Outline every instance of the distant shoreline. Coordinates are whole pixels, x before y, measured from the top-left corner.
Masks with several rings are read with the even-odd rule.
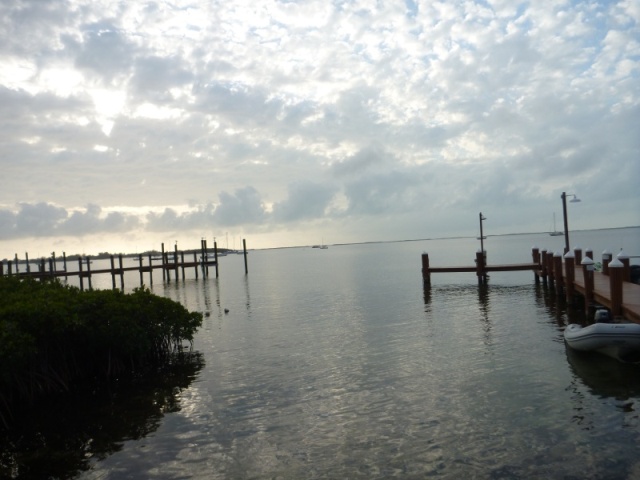
[[[379,240],[356,242],[351,242],[328,244],[330,246],[365,245],[372,244],[403,243],[436,240],[472,239],[477,237],[472,235],[455,236],[435,237],[412,239],[386,240]],[[104,252],[92,255],[85,255],[73,254],[66,257],[67,261],[74,261],[79,258],[102,259],[108,259],[111,255],[116,256],[122,255],[125,258],[134,258],[139,256],[158,255],[162,253],[154,249],[140,253],[112,253]],[[486,234],[485,237],[498,237],[511,236],[534,235],[542,235],[550,233],[549,231],[541,231],[539,232],[527,232],[495,234]],[[311,248],[313,245],[296,245],[292,246],[285,246],[247,249],[247,251],[280,250],[280,249]],[[583,232],[609,230],[617,230],[635,228],[640,228],[640,224],[635,226],[613,227],[592,229],[572,230],[572,232]],[[202,249],[189,249],[182,251],[186,254],[199,253]],[[218,252],[233,252],[236,250],[224,248],[219,248]],[[35,257],[30,259],[29,263],[37,263],[41,257]],[[26,263],[26,259],[19,259],[20,264]],[[4,258],[1,262],[15,261]],[[56,260],[61,261],[63,256],[58,256]],[[173,251],[166,251],[169,255],[173,255]],[[208,250],[212,250],[211,246]]]
[[[390,240],[383,240],[339,243],[329,244],[326,245],[333,246],[363,245],[370,244],[399,243],[408,242],[417,242],[421,241],[440,240],[472,239],[477,237],[469,234],[468,236],[435,237],[414,239]],[[549,231],[542,231],[540,232],[528,232],[514,233],[492,234],[485,234],[485,237],[521,236],[522,235],[544,235],[550,233]],[[609,230],[616,230],[634,228],[640,228],[640,225],[634,226],[615,227],[577,230],[573,230],[570,232],[583,232]],[[271,250],[297,248],[310,248],[312,245],[298,245],[296,246],[270,247],[266,248],[258,248],[253,250]]]

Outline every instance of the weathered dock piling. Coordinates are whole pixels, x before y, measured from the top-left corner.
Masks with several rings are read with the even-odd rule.
[[[431,267],[429,253],[423,253],[421,262],[424,287],[431,287],[431,273],[476,272],[479,284],[485,284],[489,272],[504,271],[532,270],[537,284],[541,281],[551,289],[558,298],[563,298],[569,303],[574,303],[577,295],[583,299],[585,311],[592,312],[597,305],[609,308],[614,317],[623,317],[628,320],[640,323],[640,285],[631,282],[630,257],[621,251],[613,260],[610,252],[605,250],[602,255],[602,271],[597,271],[592,250],[587,249],[583,252],[580,246],[568,251],[564,255],[560,252],[553,253],[533,246],[531,253],[532,263],[497,265],[486,264],[486,252],[477,252],[474,266]]]
[[[67,255],[63,252],[63,270],[57,268],[57,261],[54,251],[49,259],[42,258],[37,262],[38,272],[32,269],[28,254],[25,252],[26,271],[20,272],[20,261],[16,253],[13,260],[6,261],[6,269],[4,261],[0,262],[0,276],[7,275],[34,278],[42,281],[53,278],[62,277],[77,277],[80,289],[85,290],[85,279],[88,283],[88,288],[92,288],[92,276],[102,274],[110,274],[112,289],[116,288],[116,276],[120,277],[120,288],[124,290],[124,281],[125,273],[131,271],[138,271],[139,275],[140,285],[144,285],[144,274],[148,274],[149,284],[153,285],[153,274],[155,269],[161,269],[164,282],[171,282],[171,273],[178,282],[181,272],[183,281],[187,277],[186,270],[193,268],[196,280],[201,271],[204,277],[209,277],[209,266],[215,266],[215,276],[219,277],[218,249],[215,240],[212,253],[207,246],[206,239],[201,239],[200,249],[195,249],[191,251],[178,251],[177,241],[171,254],[165,250],[163,242],[161,246],[160,262],[154,264],[155,259],[150,252],[147,257],[148,263],[144,264],[143,254],[132,256],[137,262],[137,266],[124,266],[122,254],[117,255],[117,266],[115,255],[109,255],[109,268],[92,269],[91,265],[92,261],[89,256],[77,256],[78,266],[76,271],[67,270]],[[244,266],[246,275],[248,271],[246,240],[243,239]],[[189,253],[193,254],[193,260],[188,259]],[[102,256],[101,260],[107,259]]]

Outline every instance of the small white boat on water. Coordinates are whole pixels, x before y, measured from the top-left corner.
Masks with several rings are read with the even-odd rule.
[[[569,324],[564,331],[564,339],[569,347],[581,351],[595,351],[623,361],[640,362],[640,324],[632,323],[606,323],[598,322],[585,327],[577,324]],[[604,315],[597,315],[602,312],[598,310],[596,319],[603,319]]]

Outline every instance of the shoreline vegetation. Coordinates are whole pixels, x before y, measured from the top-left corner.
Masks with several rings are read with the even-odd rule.
[[[76,287],[64,285],[57,280],[44,282],[14,277],[0,277],[0,431],[11,429],[14,422],[14,413],[49,396],[85,388],[90,384],[99,389],[112,382],[127,378],[133,378],[176,361],[176,355],[190,352],[194,334],[202,324],[203,316],[200,312],[190,312],[178,302],[152,294],[149,289],[142,287],[126,294],[118,290],[94,290],[82,291]]]

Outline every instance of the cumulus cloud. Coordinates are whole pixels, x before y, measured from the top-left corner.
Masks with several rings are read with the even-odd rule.
[[[82,236],[103,232],[113,233],[126,232],[139,227],[138,217],[120,212],[113,212],[103,215],[102,209],[96,205],[88,205],[84,210],[71,212],[64,208],[45,202],[40,202],[35,204],[23,203],[19,204],[17,210],[7,209],[0,209],[0,239],[7,240],[16,238],[37,237]]]
[[[234,226],[244,224],[253,224],[260,223],[264,220],[265,214],[263,203],[257,190],[252,187],[245,187],[236,190],[233,195],[224,191],[219,194],[220,201],[213,215],[214,220],[220,225],[225,226]]]
[[[474,209],[500,209],[505,229],[529,231],[546,227],[561,191],[579,189],[610,200],[595,203],[582,227],[609,226],[614,208],[616,222],[637,223],[637,159],[640,153],[640,81],[638,8],[634,2],[597,2],[516,3],[499,0],[479,1],[373,3],[360,1],[251,4],[213,1],[178,7],[173,4],[74,0],[60,4],[28,0],[0,4],[0,166],[7,181],[0,190],[0,234],[6,239],[52,234],[88,235],[105,230],[164,232],[230,227],[267,233],[321,222],[343,226],[344,218],[370,222],[383,233],[387,216],[419,218],[427,208],[445,235]],[[533,207],[546,213],[537,221],[528,209]]]
[[[275,221],[280,222],[291,222],[305,220],[313,220],[322,218],[332,199],[336,192],[335,188],[325,184],[321,184],[310,181],[297,183],[289,186],[288,193],[288,197],[284,201],[276,203],[273,207],[273,216]]]

